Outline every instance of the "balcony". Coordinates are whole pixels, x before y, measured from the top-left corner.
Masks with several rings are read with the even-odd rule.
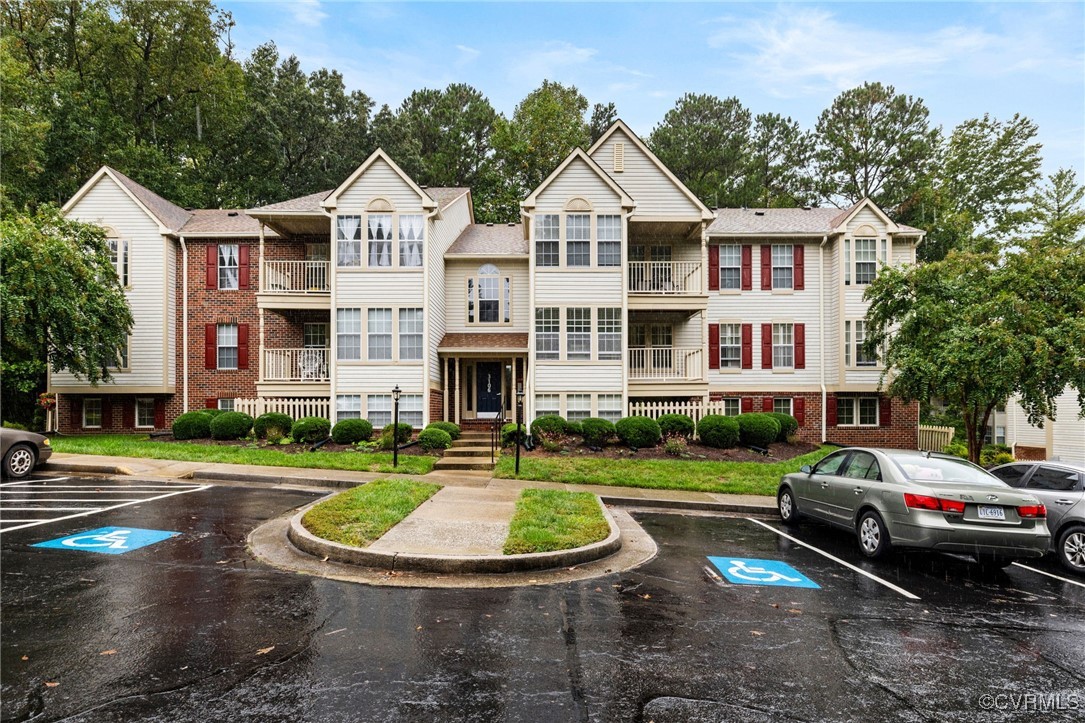
[[[633,261],[628,264],[629,282],[628,291],[631,309],[673,309],[702,310],[707,308],[707,295],[705,291],[705,281],[702,277],[702,264],[698,261]]]
[[[265,396],[310,394],[315,395],[330,394],[329,350],[325,348],[296,348],[294,349],[265,349],[262,379],[257,384],[259,396]]]
[[[260,308],[330,309],[330,261],[264,261],[262,265],[261,286],[257,299]]]
[[[630,393],[640,396],[668,396],[703,393],[706,387],[706,382],[702,370],[703,349],[698,347],[630,347],[629,352],[629,375]]]

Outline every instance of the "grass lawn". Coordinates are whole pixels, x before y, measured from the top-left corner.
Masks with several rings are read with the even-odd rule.
[[[254,448],[192,443],[157,442],[149,440],[146,435],[86,435],[82,436],[55,436],[51,438],[51,445],[55,452],[206,462],[304,468],[333,469],[384,473],[425,474],[432,470],[437,457],[399,454],[399,467],[392,467],[392,453],[336,452],[288,453],[271,447]]]
[[[399,479],[395,480],[388,479],[375,481],[341,493],[313,507],[302,517],[302,524],[310,532],[318,537],[331,541],[362,548],[374,542],[440,489],[440,485],[431,484]]]
[[[781,476],[799,470],[802,465],[815,463],[837,447],[823,446],[820,450],[785,461],[772,463],[687,460],[651,460],[596,458],[583,456],[522,458],[519,478],[554,482],[741,494],[775,495]],[[506,454],[497,462],[495,477],[516,479],[514,459]]]
[[[503,550],[506,555],[563,550],[584,546],[604,539],[610,534],[609,526],[594,495],[589,493],[551,490],[525,489],[520,495]]]

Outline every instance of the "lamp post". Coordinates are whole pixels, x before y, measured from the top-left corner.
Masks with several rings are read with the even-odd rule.
[[[516,426],[515,441],[516,448],[515,457],[515,473],[518,477],[520,469],[520,449],[522,441],[521,437],[522,435],[521,429],[522,419],[522,407],[524,396],[523,384],[518,384],[516,391],[516,417],[515,422]]]
[[[393,467],[398,467],[398,437],[399,415],[399,403],[401,391],[397,383],[392,391],[393,405]]]

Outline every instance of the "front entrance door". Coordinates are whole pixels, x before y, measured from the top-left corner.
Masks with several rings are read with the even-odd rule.
[[[483,419],[492,419],[500,415],[501,408],[502,372],[502,362],[476,362],[476,403],[477,417]]]

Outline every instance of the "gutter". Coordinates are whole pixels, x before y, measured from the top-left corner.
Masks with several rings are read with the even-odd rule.
[[[824,248],[829,236],[824,235],[819,246],[819,331],[819,378],[821,393],[821,436],[823,443],[827,437],[827,389],[825,381],[825,339],[826,335],[824,313]]]
[[[183,393],[183,413],[187,413],[189,409],[189,378],[188,369],[189,365],[188,322],[188,257],[185,236],[178,236],[182,251],[182,344],[184,351],[182,355]]]

